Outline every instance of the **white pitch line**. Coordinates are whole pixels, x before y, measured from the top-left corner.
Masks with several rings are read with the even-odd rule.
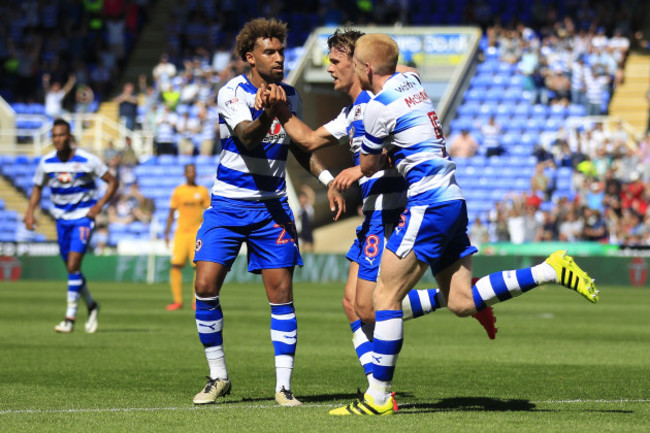
[[[162,407],[140,408],[97,408],[75,409],[26,409],[4,410],[0,411],[0,415],[23,414],[43,414],[66,413],[103,413],[126,412],[140,412],[173,411],[216,410],[237,409],[281,409],[281,406],[271,405],[242,405],[234,403],[235,404],[224,404],[188,407]],[[582,399],[576,399],[574,400],[557,400],[531,401],[530,404],[564,404],[587,403],[650,403],[650,399],[620,399],[614,400],[596,399],[592,400]],[[337,407],[337,404],[304,404],[300,407],[315,408]],[[399,407],[417,407],[419,403],[401,403]]]

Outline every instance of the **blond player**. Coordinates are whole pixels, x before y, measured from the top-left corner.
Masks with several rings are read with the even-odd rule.
[[[186,164],[185,171],[186,183],[175,188],[171,196],[170,209],[165,230],[165,242],[169,247],[169,235],[176,211],[178,211],[177,227],[174,236],[170,275],[170,284],[174,302],[165,307],[169,312],[183,308],[182,283],[182,269],[188,261],[195,267],[193,262],[195,249],[196,233],[203,220],[203,212],[210,204],[210,195],[208,189],[196,184],[196,168],[194,164]]]

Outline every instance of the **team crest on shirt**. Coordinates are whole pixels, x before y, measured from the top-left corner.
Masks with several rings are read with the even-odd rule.
[[[61,173],[57,173],[57,180],[61,183],[67,184],[72,182],[72,174],[67,172],[59,172]]]
[[[197,239],[196,241],[195,248],[195,252],[198,252],[202,247],[202,241],[201,239]]]
[[[199,200],[201,196],[200,193],[197,192],[194,194],[194,198],[197,200]]]
[[[348,132],[348,135],[350,143],[352,143],[356,132],[354,126],[350,127],[350,128]]]
[[[283,131],[281,123],[275,118],[268,131],[267,135],[264,137],[263,142],[275,142],[284,140],[286,135]]]
[[[357,120],[361,118],[361,106],[357,105],[355,111],[354,116],[354,120]]]

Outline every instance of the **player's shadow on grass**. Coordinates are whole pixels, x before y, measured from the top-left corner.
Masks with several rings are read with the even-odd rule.
[[[400,411],[403,410],[407,412],[418,412],[416,413],[429,412],[460,411],[472,412],[475,411],[487,412],[530,411],[550,411],[537,409],[535,404],[527,400],[519,399],[504,400],[484,397],[457,397],[443,399],[435,403],[420,403],[400,405]],[[399,393],[397,401],[399,405]]]

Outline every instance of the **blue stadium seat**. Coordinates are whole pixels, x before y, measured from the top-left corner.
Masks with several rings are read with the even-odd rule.
[[[554,118],[550,118],[545,122],[544,129],[546,131],[550,131],[548,132],[556,131],[561,127],[559,126],[563,126],[564,122],[561,120]]]
[[[486,59],[486,61],[477,65],[477,72],[478,72],[482,74],[487,73],[491,73],[495,72],[499,70],[499,64],[498,60],[490,59]]]
[[[480,107],[480,105],[473,102],[468,102],[459,106],[457,112],[459,116],[474,116],[477,112],[477,111]]]
[[[194,163],[194,159],[193,155],[186,155],[182,154],[177,156],[177,163],[180,165],[184,166],[188,164]]]
[[[464,94],[465,101],[482,101],[484,97],[484,91],[483,91],[479,89],[470,89]]]
[[[537,104],[532,107],[532,116],[536,116],[540,115],[547,116],[548,111],[547,106],[541,104]]]
[[[480,104],[479,109],[479,110],[476,114],[477,118],[479,116],[490,116],[495,115],[498,107],[498,104],[492,101],[487,101],[482,104]]]
[[[533,147],[538,144],[538,134],[533,134],[525,133],[521,135],[520,142],[522,145],[527,146],[532,150]]]
[[[525,82],[525,77],[522,75],[514,75],[510,77],[508,84],[510,88],[514,88],[520,90],[524,88]]]
[[[175,156],[171,155],[164,154],[159,156],[158,157],[158,164],[161,165],[175,165],[177,164],[177,160]]]
[[[514,106],[514,115],[522,117],[528,117],[531,115],[532,111],[532,107],[530,104],[526,103],[520,103]]]
[[[569,116],[580,117],[584,117],[586,114],[586,110],[585,106],[581,105],[574,104],[570,104],[568,107],[568,114]]]
[[[510,88],[503,92],[502,98],[504,101],[519,102],[522,100],[522,90],[517,88]]]
[[[18,114],[28,114],[29,112],[27,104],[18,102],[16,103],[12,103],[11,106],[17,115]]]
[[[504,95],[503,89],[497,87],[493,87],[484,93],[484,100],[487,101],[500,101],[503,99]]]
[[[45,107],[43,104],[37,103],[32,103],[27,105],[27,113],[32,114],[46,115],[45,114]]]

